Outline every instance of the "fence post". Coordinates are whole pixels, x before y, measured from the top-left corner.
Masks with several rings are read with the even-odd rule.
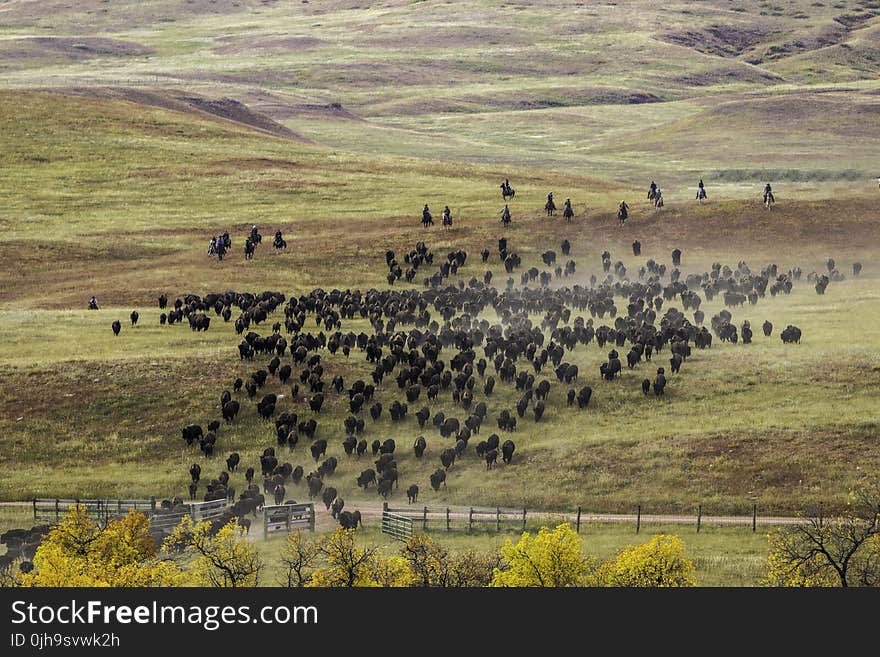
[[[387,513],[388,511],[388,503],[387,501],[383,501],[383,505],[382,507],[383,513]]]
[[[819,502],[819,510],[818,514],[819,526],[821,529],[823,526],[823,502]]]
[[[34,519],[36,522],[37,518],[37,503],[36,498],[33,498],[33,509]]]
[[[581,514],[582,510],[580,506],[578,506],[577,509],[576,529],[576,533],[579,533],[580,529],[581,521]]]
[[[423,531],[427,532],[427,514],[428,510],[427,506],[424,506],[423,511]]]
[[[450,510],[448,506],[446,509],[446,529],[448,533],[450,530]]]
[[[523,515],[522,530],[524,533],[526,526],[526,516],[527,512],[525,508],[523,510]]]
[[[60,514],[60,502],[58,498],[56,498],[55,503],[55,509],[56,523],[58,522]]]
[[[470,507],[469,511],[468,532],[469,533],[471,532],[472,528],[473,508],[474,507]]]
[[[155,514],[156,508],[156,500],[155,496],[151,496],[150,499],[150,503],[151,515]]]
[[[316,521],[315,514],[314,505],[312,504],[310,508],[309,523],[310,530],[313,532],[315,531],[315,519]]]
[[[638,534],[640,531],[640,526],[641,508],[641,504],[637,505],[637,516],[636,533]]]
[[[756,532],[756,525],[757,507],[756,503],[753,503],[752,524],[753,533],[754,532]]]
[[[264,508],[263,512],[263,516],[264,536],[264,540],[268,540],[268,518]]]
[[[700,531],[701,523],[701,503],[698,507],[697,519],[696,528],[697,533],[701,532]]]
[[[496,507],[496,532],[500,532],[500,508]]]

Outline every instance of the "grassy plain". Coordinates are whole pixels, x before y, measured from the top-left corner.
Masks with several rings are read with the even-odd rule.
[[[406,251],[423,238],[438,256],[463,247],[471,256],[457,278],[466,282],[490,269],[499,287],[507,277],[497,260],[499,181],[509,177],[517,190],[508,238],[527,266],[541,266],[539,254],[569,238],[578,273],[553,285],[589,284],[606,249],[632,273],[649,258],[668,263],[673,247],[684,250],[682,273],[703,272],[715,262],[804,269],[793,293],[732,311],[736,324],[749,319],[756,333],[753,345],[717,344],[688,361],[661,401],[642,397],[638,383],[654,369],[644,364],[607,386],[597,376],[604,350],[578,346],[571,358],[595,393],[589,410],[564,407],[565,388],[555,382],[542,424],[520,419],[515,466],[488,472],[473,454],[450,470],[449,487],[434,494],[426,482],[444,442],[429,430],[427,458],[417,462],[408,446],[419,432],[415,422],[369,424],[367,438],[397,439],[403,486],[417,481],[426,504],[476,504],[631,512],[639,502],[647,512],[747,513],[753,503],[775,514],[842,505],[853,484],[880,471],[880,303],[876,173],[880,5],[875,2],[708,2],[660,8],[644,0],[602,4],[524,2],[216,3],[198,0],[186,3],[3,3],[0,35],[0,416],[0,500],[45,496],[168,496],[185,493],[188,465],[201,457],[181,444],[179,426],[218,418],[220,392],[258,366],[239,362],[233,328],[216,318],[206,335],[159,325],[156,296],[234,290],[303,294],[315,288],[385,287],[384,250]],[[220,430],[220,454],[239,450],[246,466],[275,438],[247,403],[238,422]],[[330,482],[352,507],[377,501],[353,483],[365,463],[344,458]],[[341,455],[343,401],[330,394],[317,432]],[[805,278],[830,256],[848,277],[819,297]],[[448,202],[457,221],[453,232],[421,231],[417,217],[425,201],[438,213]],[[574,200],[575,222],[546,221],[540,208],[550,190]],[[326,356],[328,375],[368,378],[369,369],[357,351],[348,359]],[[207,240],[225,229],[233,234],[233,253],[222,264],[205,256]],[[240,257],[244,234],[255,223],[267,238],[253,262]],[[652,177],[664,188],[667,206],[656,213],[643,198]],[[501,385],[490,401],[490,420],[519,397]],[[788,323],[803,328],[803,344],[783,346],[777,334]],[[779,203],[768,213],[758,203],[761,185],[772,180]],[[702,175],[708,184],[709,203],[695,205],[692,184]],[[634,209],[623,228],[612,215],[621,198]],[[288,252],[270,254],[274,229],[284,230]],[[281,459],[310,466],[306,445]],[[379,391],[383,404],[401,396],[389,381]],[[727,558],[703,536],[706,560]],[[99,313],[83,310],[92,293],[103,305]],[[723,307],[718,299],[703,304],[707,319]],[[757,328],[767,318],[776,326],[769,340]],[[484,246],[494,252],[487,266],[477,261]],[[108,328],[115,318],[125,326],[117,339]],[[136,329],[126,325],[134,308],[142,315]],[[865,265],[861,278],[849,275],[854,261]],[[642,257],[631,256],[632,240],[642,241]],[[366,330],[364,322],[348,322],[343,330]],[[303,401],[281,403],[302,413]],[[451,412],[448,400],[430,408]]]

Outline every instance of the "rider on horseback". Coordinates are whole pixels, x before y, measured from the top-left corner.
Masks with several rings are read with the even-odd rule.
[[[565,202],[564,207],[563,215],[566,220],[569,221],[571,220],[574,214],[571,204],[570,198],[567,198]]]
[[[647,196],[648,200],[654,200],[656,195],[657,186],[655,182],[653,180],[650,185],[649,191]]]
[[[659,208],[663,206],[662,192],[658,187],[655,192],[654,204],[655,208]]]
[[[96,296],[93,295],[90,300],[88,306],[89,310],[97,310],[99,309],[98,304],[96,297]]]
[[[509,208],[507,204],[503,208],[501,215],[501,220],[502,224],[506,226],[510,223],[511,219]]]
[[[553,192],[550,192],[547,197],[547,201],[545,205],[545,209],[547,212],[548,216],[552,216],[553,212],[555,212],[556,208],[553,198],[554,195]]]
[[[765,204],[770,203],[774,203],[775,201],[769,181],[765,186],[763,195],[763,199]]]
[[[698,184],[697,200],[706,199],[707,195],[705,191],[704,184],[701,178]]]
[[[621,224],[623,224],[628,217],[628,206],[623,199],[619,205],[618,212],[618,217]]]
[[[217,239],[216,237],[212,237],[210,241],[208,250],[207,254],[210,256],[215,254],[217,249]]]
[[[426,227],[433,224],[433,220],[427,202],[423,209],[422,223]]]
[[[451,211],[447,204],[444,209],[442,217],[442,222],[443,226],[448,227],[452,227],[452,222]]]

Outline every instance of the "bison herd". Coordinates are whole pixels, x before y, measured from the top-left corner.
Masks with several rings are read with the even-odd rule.
[[[385,252],[389,289],[319,289],[292,298],[273,290],[254,295],[230,291],[202,296],[188,295],[173,302],[175,322],[187,317],[193,330],[207,330],[211,311],[233,325],[240,338],[237,361],[251,369],[219,394],[219,417],[205,426],[189,422],[180,430],[186,446],[199,448],[206,460],[225,453],[226,469],[204,485],[203,499],[229,499],[232,515],[241,518],[262,507],[267,497],[279,505],[288,499],[290,488],[303,486],[309,499],[319,498],[342,526],[357,526],[361,514],[347,510],[333,479],[340,460],[372,460],[350,483],[387,499],[396,493],[410,447],[415,463],[431,458],[438,466],[427,478],[432,491],[445,490],[459,463],[478,457],[489,471],[519,462],[513,434],[534,435],[549,416],[590,408],[599,389],[628,379],[623,373],[652,365],[653,376],[639,378],[642,395],[661,398],[671,392],[695,351],[710,349],[713,341],[749,344],[755,338],[749,321],[735,323],[731,309],[756,305],[763,297],[789,294],[802,275],[800,268],[782,272],[773,264],[754,270],[742,261],[734,268],[716,262],[708,271],[683,275],[681,249],[672,251],[671,266],[651,259],[631,270],[605,250],[601,255],[602,278],[592,274],[584,284],[550,286],[551,281],[575,274],[575,260],[558,267],[556,251],[543,251],[541,260],[550,270],[527,269],[517,285],[512,274],[523,262],[505,238],[498,241],[497,258],[509,277],[500,288],[491,284],[493,274],[463,277],[469,254],[459,249],[438,257],[422,242],[400,256],[391,250]],[[263,486],[253,482],[257,469],[222,443],[223,426],[238,422],[244,415],[274,426],[275,444],[265,448],[258,462]],[[583,371],[575,361],[576,352],[594,345],[606,354],[596,371]],[[843,277],[830,259],[827,274],[808,274],[818,293]],[[701,302],[717,297],[729,306],[706,321]],[[789,324],[779,335],[784,343],[800,343],[802,330]],[[190,498],[199,496],[201,465],[190,467]],[[409,436],[404,446],[384,435],[387,421]],[[398,280],[415,283],[419,270],[434,268],[421,277],[422,287],[393,287]],[[418,500],[419,485],[411,482],[405,490],[410,504]],[[315,465],[308,467],[291,463],[307,451]],[[349,322],[367,322],[371,330],[344,330]],[[767,320],[760,327],[766,339],[772,335],[773,325]],[[231,482],[245,469],[238,497]],[[498,431],[482,439],[487,420]],[[559,250],[570,259],[571,245],[566,239]],[[482,263],[488,263],[493,253],[487,248],[480,253]],[[631,251],[638,257],[643,245],[634,241]],[[861,272],[861,264],[853,264],[853,276]],[[169,303],[163,293],[160,310]],[[359,354],[359,365],[347,364]],[[264,322],[271,329],[256,332]]]

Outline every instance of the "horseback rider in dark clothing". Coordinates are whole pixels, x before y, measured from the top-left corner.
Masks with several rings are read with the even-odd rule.
[[[765,204],[769,202],[773,203],[775,201],[770,183],[766,183],[763,194],[763,199]]]
[[[510,213],[508,205],[505,205],[502,211],[501,216],[501,220],[502,224],[506,227],[510,223],[511,219]]]
[[[707,195],[705,191],[704,184],[701,178],[698,184],[698,191],[696,196],[696,200],[707,199]]]
[[[445,227],[452,227],[452,222],[451,211],[447,204],[444,209],[442,217],[442,225]]]
[[[97,297],[93,295],[90,300],[89,302],[88,309],[91,310],[99,310],[98,303],[96,298]]]
[[[570,198],[567,198],[564,205],[563,215],[566,220],[570,221],[574,214],[571,204]]]
[[[432,216],[427,203],[426,203],[423,209],[422,224],[426,227],[430,225],[433,225],[433,221]]]
[[[650,185],[649,191],[647,196],[648,200],[654,200],[656,196],[657,185],[653,180]]]
[[[628,217],[628,207],[625,201],[621,201],[618,210],[618,218],[621,224],[625,222]]]

